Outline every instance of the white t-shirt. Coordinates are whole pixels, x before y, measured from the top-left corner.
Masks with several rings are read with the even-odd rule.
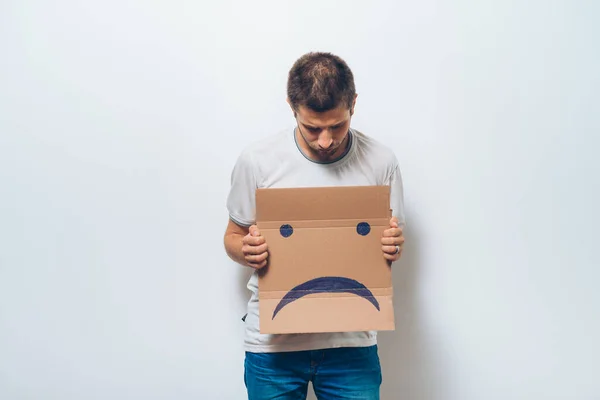
[[[390,149],[372,138],[354,129],[350,129],[350,145],[345,155],[334,162],[324,163],[311,160],[300,151],[293,129],[288,129],[274,136],[255,142],[242,151],[232,172],[230,192],[227,199],[227,207],[231,219],[239,225],[249,226],[255,223],[255,192],[257,188],[278,188],[340,186],[391,185],[391,207],[393,214],[400,220],[400,226],[404,226],[403,187],[400,169],[395,155]],[[312,350],[326,348],[368,346],[376,344],[376,332],[322,333],[294,334],[260,334],[259,329],[258,285],[257,273],[253,272],[247,286],[252,293],[247,307],[245,345],[246,350],[252,352],[271,352]]]

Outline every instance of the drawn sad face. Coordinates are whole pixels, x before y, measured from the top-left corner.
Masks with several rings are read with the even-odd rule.
[[[336,276],[320,276],[312,278],[294,286],[284,295],[275,308],[272,315],[272,319],[289,304],[305,296],[316,294],[339,293],[345,293],[361,297],[372,304],[375,309],[379,312],[379,303],[371,291],[359,280],[346,276],[338,275]],[[357,236],[355,243],[360,244],[360,237],[367,237],[371,232],[371,225],[367,222],[359,222],[356,226],[355,233]],[[294,228],[291,224],[283,224],[279,229],[279,233],[281,237],[289,240],[293,240]],[[343,248],[341,247],[337,249],[352,253],[352,247]],[[330,253],[330,257],[336,257],[336,252],[334,247]],[[324,244],[335,242],[335,239],[324,240]],[[352,268],[347,268],[346,275],[352,272]],[[329,228],[321,228],[326,234]],[[334,264],[337,260],[329,260]],[[347,245],[352,246],[352,242]],[[342,270],[344,266],[342,263]]]
[[[268,245],[269,257],[267,267],[259,270],[260,333],[332,332],[368,330],[388,330],[393,328],[393,316],[391,270],[382,253],[381,238],[384,230],[388,228],[391,215],[389,187],[337,187],[329,188],[257,189],[257,224]]]

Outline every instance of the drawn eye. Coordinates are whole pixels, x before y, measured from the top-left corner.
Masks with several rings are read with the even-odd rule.
[[[286,238],[291,236],[293,232],[293,230],[292,226],[288,224],[285,224],[280,227],[280,234],[284,237]]]
[[[360,235],[365,236],[369,234],[370,232],[370,225],[366,222],[361,222],[357,224],[357,233]]]

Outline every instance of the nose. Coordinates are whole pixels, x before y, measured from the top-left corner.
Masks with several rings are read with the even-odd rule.
[[[332,145],[333,141],[333,139],[331,135],[326,131],[325,131],[319,136],[318,141],[318,143],[321,148],[326,150],[327,149]]]

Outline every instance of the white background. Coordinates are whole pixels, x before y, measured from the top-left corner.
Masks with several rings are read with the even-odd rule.
[[[354,71],[359,97],[353,125],[394,148],[404,175],[408,224],[405,256],[395,269],[397,331],[379,334],[384,375],[382,399],[437,400],[600,400],[600,308],[598,240],[600,185],[598,151],[600,88],[599,3],[592,1],[389,1],[352,3],[348,1],[259,2],[110,0],[101,2],[5,0],[0,3],[0,398],[8,400],[151,399],[244,399],[242,341],[247,271],[227,259],[222,244],[230,173],[239,151],[251,142],[294,124],[284,96],[287,72],[297,57],[310,50],[329,50],[345,58]]]

